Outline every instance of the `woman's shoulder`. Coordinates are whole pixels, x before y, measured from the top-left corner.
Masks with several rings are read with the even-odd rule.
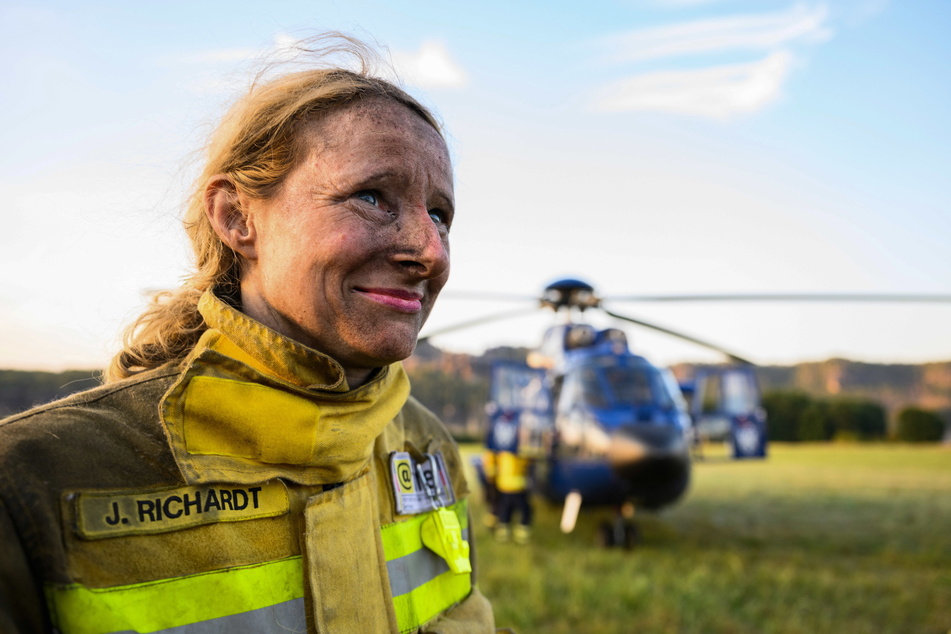
[[[468,496],[468,487],[465,479],[461,456],[456,442],[446,427],[436,415],[411,395],[400,414],[406,442],[427,453],[440,452],[451,475],[456,495],[462,497]]]
[[[0,421],[0,505],[13,523],[26,549],[39,554],[45,575],[67,578],[64,550],[64,531],[72,531],[80,498],[84,493],[123,490],[148,490],[179,484],[180,476],[161,423],[158,404],[179,373],[169,368],[142,373],[128,379],[93,388],[35,408]]]
[[[417,437],[418,439],[429,438],[452,442],[451,434],[439,418],[424,405],[411,395],[400,413],[407,437]]]

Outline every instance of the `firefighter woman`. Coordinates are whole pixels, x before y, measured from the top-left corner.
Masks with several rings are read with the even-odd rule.
[[[365,71],[302,69],[256,84],[228,113],[208,143],[205,166],[186,212],[185,225],[195,253],[195,271],[180,289],[160,295],[131,328],[103,386],[5,420],[0,428],[0,632],[116,632],[233,633],[305,632],[494,632],[492,608],[476,587],[465,485],[458,450],[440,422],[409,395],[409,383],[400,362],[412,353],[418,334],[449,274],[449,234],[453,219],[453,176],[446,144],[432,115],[405,92]],[[358,43],[336,41],[333,47],[346,49],[366,66],[366,53]]]

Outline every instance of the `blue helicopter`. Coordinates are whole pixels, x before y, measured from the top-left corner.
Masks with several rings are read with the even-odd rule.
[[[562,531],[572,531],[583,501],[586,506],[615,506],[619,512],[613,525],[603,525],[598,539],[605,545],[622,544],[629,547],[636,538],[636,529],[628,520],[635,506],[655,510],[679,500],[688,487],[693,429],[687,406],[671,373],[630,352],[624,332],[614,328],[599,330],[585,324],[563,324],[548,329],[540,349],[529,357],[529,364],[497,363],[492,369],[488,418],[488,443],[500,450],[498,439],[510,424],[520,433],[504,442],[506,451],[537,456],[534,481],[537,492],[553,503],[563,503]]]
[[[576,279],[563,279],[548,285],[539,301],[541,306],[566,315],[569,319],[548,329],[539,348],[528,356],[527,363],[499,362],[492,367],[488,408],[489,438],[498,430],[505,430],[510,451],[536,455],[534,482],[537,492],[554,503],[564,504],[561,527],[566,532],[573,530],[582,503],[586,506],[612,505],[619,510],[614,523],[602,526],[599,538],[604,545],[633,545],[638,532],[629,519],[635,507],[653,510],[670,505],[683,496],[689,486],[692,448],[697,437],[688,406],[672,373],[631,352],[625,332],[617,328],[600,329],[571,320],[571,315],[598,308],[613,318],[651,328],[720,351],[740,365],[752,367],[750,362],[711,343],[604,309],[590,284]],[[486,320],[475,320],[451,328],[470,327]],[[516,437],[508,433],[508,429],[519,429]],[[510,312],[489,320],[513,316]]]
[[[493,294],[465,294],[469,297],[514,300],[534,299],[539,306],[567,316],[564,322],[548,329],[539,348],[528,356],[527,363],[499,362],[493,367],[487,408],[490,445],[498,430],[509,450],[537,455],[534,483],[538,493],[563,507],[561,529],[568,533],[574,528],[581,506],[613,505],[618,510],[614,522],[601,525],[599,539],[603,545],[631,547],[637,538],[637,528],[629,521],[635,507],[656,510],[677,502],[689,488],[692,454],[703,440],[721,440],[731,444],[734,458],[763,458],[767,452],[766,418],[761,403],[752,362],[711,342],[606,309],[591,285],[576,279],[561,279],[547,286],[540,299]],[[597,329],[572,317],[597,308],[614,319],[657,331],[723,353],[731,363],[700,368],[690,382],[679,385],[671,372],[630,351],[625,333],[617,328]],[[778,294],[734,295],[674,295],[613,297],[614,301],[950,301],[951,297],[939,296]],[[479,318],[428,334],[425,338],[526,313],[524,309]]]

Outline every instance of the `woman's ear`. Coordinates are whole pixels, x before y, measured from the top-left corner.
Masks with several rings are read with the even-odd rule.
[[[249,216],[245,198],[240,195],[232,178],[225,174],[219,174],[210,178],[204,190],[204,201],[205,213],[219,238],[235,252],[247,260],[257,260],[256,245],[256,234],[253,222]]]

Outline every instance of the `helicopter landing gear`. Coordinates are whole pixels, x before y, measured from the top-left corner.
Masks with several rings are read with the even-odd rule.
[[[566,497],[560,527],[563,533],[569,533],[573,531],[576,523],[581,506],[582,498],[580,491],[572,490]]]
[[[624,503],[618,510],[613,522],[602,522],[599,528],[597,538],[599,545],[604,548],[621,547],[628,550],[634,547],[640,540],[640,530],[631,519],[634,515],[634,506],[630,503]]]
[[[616,518],[614,522],[604,522],[599,526],[598,535],[598,544],[602,547],[606,548],[615,547],[621,547],[627,550],[632,549],[640,540],[640,532],[638,527],[634,523],[625,521],[621,518]]]

